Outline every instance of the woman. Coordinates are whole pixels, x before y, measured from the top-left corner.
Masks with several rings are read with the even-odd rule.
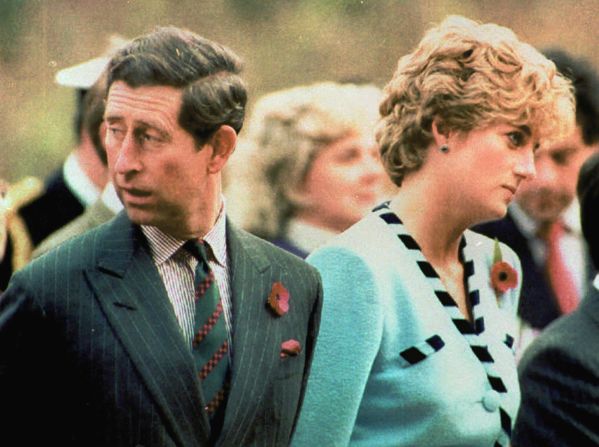
[[[235,203],[228,208],[234,213],[233,218],[244,228],[303,258],[310,252],[332,236],[346,229],[366,214],[383,197],[384,187],[390,188],[380,161],[372,130],[378,116],[377,110],[381,95],[381,90],[373,86],[324,82],[275,92],[262,97],[255,106],[246,133],[249,137],[239,144],[237,163],[228,174],[227,198]]]
[[[519,402],[519,390],[512,348],[521,267],[512,250],[468,229],[473,224],[502,217],[521,182],[534,175],[534,149],[551,138],[562,135],[573,127],[573,100],[571,86],[539,52],[519,41],[510,30],[491,24],[482,25],[455,15],[429,31],[415,50],[400,60],[394,76],[385,89],[377,135],[384,166],[399,190],[390,202],[384,204],[307,259],[322,275],[324,291],[323,313],[308,386],[294,439],[293,446],[507,446]]]

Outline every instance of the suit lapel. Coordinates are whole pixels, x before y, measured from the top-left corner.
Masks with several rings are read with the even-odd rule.
[[[588,287],[588,291],[583,299],[577,312],[581,312],[582,314],[587,315],[595,322],[595,324],[599,325],[599,292],[591,282]]]
[[[167,428],[179,445],[194,445],[207,440],[209,431],[208,419],[202,411],[202,398],[191,354],[182,336],[162,281],[145,244],[145,240],[139,228],[131,224],[125,213],[120,213],[108,226],[97,257],[97,267],[85,273],[108,320],[160,409],[166,422]]]
[[[266,300],[271,288],[273,280],[269,262],[252,239],[228,223],[227,228],[227,241],[231,275],[232,297],[234,317],[233,339],[232,380],[222,433],[217,445],[240,445],[255,418],[255,414],[264,396],[276,363],[271,359],[278,358],[280,347],[275,340],[273,319],[265,308]]]

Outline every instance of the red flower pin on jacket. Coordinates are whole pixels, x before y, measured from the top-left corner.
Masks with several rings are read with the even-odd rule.
[[[518,273],[510,264],[502,260],[501,248],[497,239],[495,239],[495,243],[493,259],[493,263],[490,274],[491,284],[495,292],[497,297],[515,287],[518,282]]]
[[[280,281],[273,283],[271,291],[268,297],[267,303],[271,310],[278,316],[282,316],[289,311],[289,301],[290,297],[289,292]]]
[[[287,340],[281,343],[281,348],[280,357],[283,358],[290,356],[294,356],[298,355],[301,351],[301,346],[298,340],[292,339]]]

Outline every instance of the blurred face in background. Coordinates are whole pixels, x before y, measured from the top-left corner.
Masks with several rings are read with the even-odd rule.
[[[564,211],[572,202],[576,193],[576,186],[579,170],[584,161],[597,149],[597,145],[589,146],[584,143],[580,129],[578,126],[574,133],[569,137],[550,146],[541,148],[537,151],[535,159],[536,177],[522,183],[516,197],[517,204],[533,219],[537,222],[552,222],[559,218]]]
[[[388,192],[390,182],[387,178],[379,159],[377,147],[373,139],[354,134],[350,134],[328,145],[317,152],[299,192],[301,199],[302,207],[295,217],[319,227],[341,232],[367,214]]]

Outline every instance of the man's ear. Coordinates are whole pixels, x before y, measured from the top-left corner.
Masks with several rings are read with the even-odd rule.
[[[212,135],[208,143],[213,148],[211,158],[208,165],[208,171],[213,174],[221,171],[227,163],[228,159],[234,151],[237,141],[237,134],[231,126],[225,125],[221,125],[219,129]]]

